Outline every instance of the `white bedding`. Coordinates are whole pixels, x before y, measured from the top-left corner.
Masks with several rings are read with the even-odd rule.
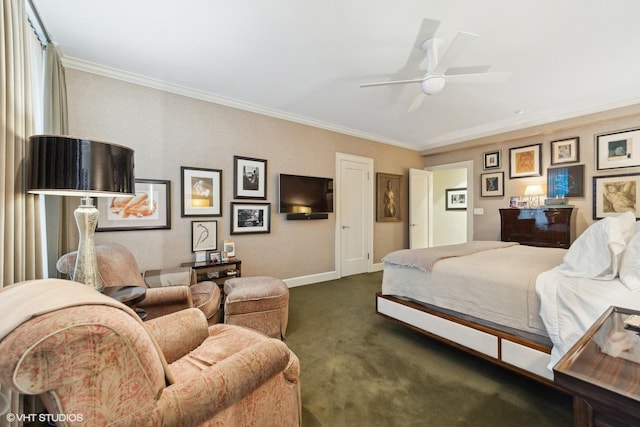
[[[560,264],[567,250],[556,248],[543,248],[519,245],[488,250],[459,257],[455,257],[438,260],[431,271],[426,271],[413,267],[398,266],[385,262],[382,287],[382,293],[386,295],[395,295],[465,314],[490,322],[538,335],[547,336],[544,325],[539,315],[540,310],[539,301],[535,292],[536,279],[539,274]]]
[[[570,247],[561,265],[538,276],[536,290],[541,306],[540,314],[553,345],[549,369],[551,369],[570,348],[603,313],[611,306],[640,310],[640,293],[636,291],[636,284],[640,282],[640,272],[638,254],[640,254],[640,228],[633,213],[627,212],[619,215],[605,218],[589,226]]]
[[[541,316],[544,321],[546,329],[553,344],[551,360],[548,366],[550,370],[560,359],[599,317],[611,306],[615,306],[640,310],[640,293],[631,291],[618,279],[606,280],[572,277],[568,277],[561,273],[559,267],[539,275],[536,285],[536,291],[540,299],[541,307]]]

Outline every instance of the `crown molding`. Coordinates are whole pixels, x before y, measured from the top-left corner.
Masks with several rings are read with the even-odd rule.
[[[355,137],[417,151],[417,148],[405,143],[352,129],[281,111],[267,108],[258,105],[240,101],[208,92],[174,84],[169,82],[87,61],[72,57],[65,56],[60,60],[65,68],[86,72],[171,93],[225,106],[271,117],[285,120],[330,131]]]

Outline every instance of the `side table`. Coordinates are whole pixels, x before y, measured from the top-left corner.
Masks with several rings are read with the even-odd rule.
[[[225,280],[230,278],[241,277],[242,260],[237,259],[233,259],[228,261],[213,263],[209,261],[201,262],[190,262],[182,263],[180,267],[190,267],[194,269],[198,277],[198,281],[210,280],[218,284],[218,286],[222,288]]]
[[[136,308],[135,305],[141,302],[146,296],[146,288],[139,286],[108,286],[103,289],[102,293],[134,309],[143,321],[147,317],[147,313],[142,309]]]
[[[640,337],[636,332],[625,329],[624,322],[632,315],[640,315],[638,311],[617,307],[610,307],[592,326],[554,367],[554,381],[560,386],[571,392],[574,397],[574,426],[640,426]]]

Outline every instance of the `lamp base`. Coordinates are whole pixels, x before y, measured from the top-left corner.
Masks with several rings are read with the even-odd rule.
[[[99,210],[94,206],[92,197],[82,197],[80,205],[74,212],[79,234],[79,242],[74,273],[73,280],[77,282],[83,283],[101,292],[104,288],[99,277],[95,247],[94,235],[99,215]]]

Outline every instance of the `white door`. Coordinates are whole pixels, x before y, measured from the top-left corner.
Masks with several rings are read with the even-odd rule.
[[[338,153],[337,158],[338,187],[336,188],[338,205],[336,222],[337,230],[336,235],[339,239],[339,247],[335,248],[339,255],[339,272],[341,277],[370,271],[373,228],[373,189],[371,176],[373,168],[373,159],[347,155]]]
[[[430,217],[431,187],[431,183],[432,173],[428,171],[419,169],[409,169],[409,226],[410,248],[414,249],[419,248],[423,248],[431,246],[430,241],[430,227],[431,221]]]

